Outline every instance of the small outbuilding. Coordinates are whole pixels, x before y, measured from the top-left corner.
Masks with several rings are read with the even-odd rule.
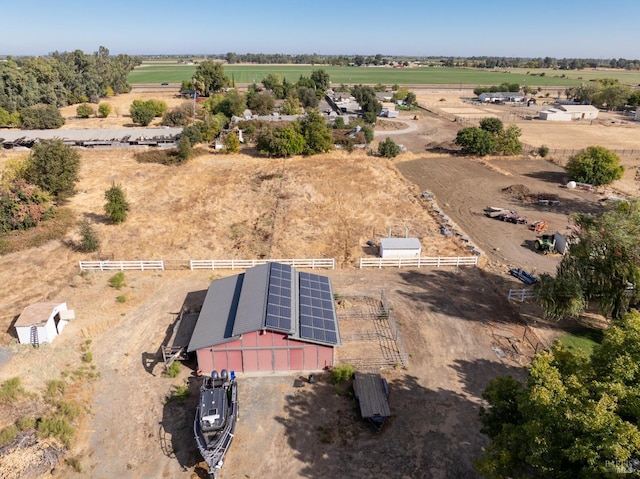
[[[75,317],[73,310],[68,310],[66,302],[61,303],[53,302],[39,302],[26,307],[15,322],[15,328],[20,344],[33,344],[35,347],[41,343],[51,343],[56,336],[60,334],[69,321]]]
[[[380,258],[419,258],[421,255],[421,244],[418,238],[381,238],[380,243]]]
[[[478,98],[480,102],[489,103],[519,102],[523,102],[526,100],[525,95],[515,92],[485,92],[480,94]]]
[[[199,371],[205,374],[224,369],[242,372],[320,370],[334,365],[334,348],[341,344],[331,282],[328,277],[305,272],[299,272],[289,265],[273,262],[247,269],[245,273],[215,280],[210,285],[188,346],[187,352],[196,352]]]

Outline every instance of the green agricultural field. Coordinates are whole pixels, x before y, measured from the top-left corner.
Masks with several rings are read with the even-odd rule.
[[[375,84],[379,83],[387,85],[451,85],[455,86],[498,85],[504,82],[533,86],[554,86],[565,87],[575,85],[587,80],[587,73],[592,74],[599,73],[588,78],[620,77],[620,81],[631,84],[640,83],[640,73],[603,71],[595,72],[585,70],[577,72],[565,72],[566,78],[561,77],[562,73],[552,70],[518,70],[506,71],[465,68],[431,67],[408,68],[404,69],[384,68],[285,65],[225,65],[225,73],[237,83],[258,83],[271,72],[295,83],[301,75],[309,76],[314,69],[323,69],[329,74],[333,84]],[[128,78],[131,84],[168,82],[175,83],[190,79],[195,71],[195,65],[186,65],[148,62],[143,64],[131,72]],[[536,75],[526,74],[530,71]],[[538,75],[544,71],[545,76]]]

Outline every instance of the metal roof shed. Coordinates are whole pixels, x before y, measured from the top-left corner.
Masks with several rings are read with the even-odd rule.
[[[380,258],[419,258],[421,255],[421,244],[418,238],[381,238],[380,243]]]

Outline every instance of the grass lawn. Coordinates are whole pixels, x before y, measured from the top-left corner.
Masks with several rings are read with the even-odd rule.
[[[334,85],[344,84],[427,85],[448,85],[452,87],[483,85],[498,85],[504,82],[533,86],[557,86],[562,88],[582,83],[578,76],[584,72],[565,72],[566,78],[561,78],[562,72],[549,70],[544,76],[526,74],[528,70],[507,71],[466,68],[432,67],[406,68],[340,67],[321,65],[225,65],[224,70],[226,75],[237,83],[258,83],[270,73],[277,74],[291,82],[296,82],[301,75],[309,77],[313,70],[322,69],[328,73]],[[146,62],[130,73],[128,79],[131,84],[168,82],[177,83],[192,78],[195,71],[195,65]],[[630,76],[625,83],[640,82],[640,73],[634,73],[638,78]],[[614,76],[612,72],[602,71],[597,77],[601,78]]]
[[[603,336],[603,331],[598,329],[585,328],[579,331],[571,333],[566,333],[559,337],[558,339],[564,347],[573,352],[581,350],[588,356],[590,356],[595,345],[601,343]]]

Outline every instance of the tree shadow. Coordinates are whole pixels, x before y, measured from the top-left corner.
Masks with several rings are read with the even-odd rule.
[[[86,212],[82,214],[84,218],[96,224],[111,224],[111,221],[107,215],[94,213],[92,212]]]
[[[476,397],[480,397],[493,378],[510,376],[521,381],[526,379],[527,373],[525,368],[507,364],[507,363],[483,359],[469,360],[455,360],[452,367],[457,373],[459,378],[463,385],[462,389],[465,393]]]
[[[479,432],[478,404],[461,394],[443,389],[432,389],[421,386],[419,378],[407,374],[397,375],[389,381],[389,400],[392,416],[385,422],[381,431],[377,432],[360,418],[359,408],[351,395],[336,395],[334,386],[325,378],[314,383],[313,387],[299,391],[285,398],[284,414],[275,418],[284,428],[287,441],[297,459],[305,464],[300,473],[301,477],[316,478],[336,477],[367,478],[372,476],[426,478],[434,477],[463,478],[476,477],[472,463],[488,440]]]
[[[549,170],[545,169],[546,170],[534,171],[536,172],[525,173],[523,176],[539,180],[560,186],[566,184],[569,180],[568,176],[564,170],[554,171]]]

